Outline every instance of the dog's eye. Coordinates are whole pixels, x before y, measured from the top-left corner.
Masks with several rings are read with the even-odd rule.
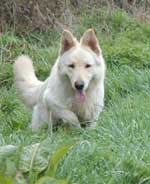
[[[93,65],[88,64],[87,65],[86,63],[85,68],[89,68]]]
[[[69,68],[75,68],[75,65],[73,64],[68,65]]]

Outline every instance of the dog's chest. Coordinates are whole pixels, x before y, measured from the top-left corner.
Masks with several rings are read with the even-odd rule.
[[[74,112],[77,116],[80,122],[88,121],[92,121],[96,119],[98,117],[96,117],[98,113],[98,108],[96,107],[94,102],[92,101],[87,101],[83,103],[78,103],[74,102],[72,103],[71,108],[70,110]]]

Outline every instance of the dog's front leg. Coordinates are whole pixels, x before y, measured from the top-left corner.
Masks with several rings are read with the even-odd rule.
[[[64,110],[60,109],[59,112],[57,110],[57,115],[61,118],[64,123],[68,123],[72,126],[77,128],[81,128],[79,121],[76,115],[74,115],[76,114],[69,110],[64,109],[66,110]]]
[[[58,118],[62,120],[64,124],[65,123],[69,123],[72,126],[77,128],[81,128],[80,123],[77,117],[74,112],[71,111],[67,109],[62,105],[59,104],[56,100],[52,99],[52,97],[48,94],[50,93],[45,93],[44,96],[44,102],[46,106],[49,111],[54,112],[57,114]]]

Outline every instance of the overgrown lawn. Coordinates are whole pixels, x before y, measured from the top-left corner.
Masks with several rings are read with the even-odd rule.
[[[60,149],[65,145],[72,145],[66,155],[59,161],[57,169],[53,177],[59,179],[63,179],[69,183],[84,184],[146,184],[150,183],[150,35],[150,24],[131,19],[125,12],[118,10],[113,13],[111,18],[106,11],[102,11],[99,17],[91,14],[91,17],[84,16],[81,20],[82,25],[76,25],[74,32],[78,39],[88,27],[93,27],[95,30],[102,48],[107,67],[105,86],[105,107],[100,116],[95,130],[86,130],[82,131],[60,128],[51,135],[49,130],[42,130],[37,133],[33,133],[30,128],[31,113],[23,104],[19,99],[16,93],[13,81],[13,77],[12,66],[16,57],[22,53],[30,56],[33,60],[37,75],[42,81],[50,74],[50,70],[58,55],[59,49],[59,40],[60,34],[53,30],[43,33],[33,33],[19,34],[9,30],[4,33],[0,38],[0,146],[13,145],[16,147],[6,148],[4,152],[5,147],[0,147],[0,173],[4,174],[19,184],[29,184],[34,183],[45,174],[50,161],[56,150]],[[55,183],[60,183],[63,181],[52,181]]]

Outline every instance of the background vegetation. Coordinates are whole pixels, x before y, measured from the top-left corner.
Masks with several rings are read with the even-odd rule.
[[[149,1],[60,1],[53,1],[49,2],[44,0],[42,5],[40,1],[7,1],[1,0],[0,11],[1,30],[0,37],[0,184],[14,183],[21,184],[45,183],[98,184],[146,184],[150,183],[150,115],[149,111],[150,107],[150,37],[149,8]],[[33,59],[37,76],[43,81],[49,74],[50,70],[58,55],[60,34],[64,27],[70,29],[79,39],[85,30],[92,27],[95,30],[100,43],[107,66],[105,86],[105,108],[100,116],[96,130],[85,130],[81,132],[61,127],[51,135],[49,129],[43,129],[37,133],[32,133],[30,127],[31,113],[22,103],[19,99],[16,93],[13,81],[12,65],[16,57],[21,54],[27,54]],[[40,9],[42,20],[36,15],[31,15],[31,5],[36,6]],[[36,21],[40,21],[39,25]]]

